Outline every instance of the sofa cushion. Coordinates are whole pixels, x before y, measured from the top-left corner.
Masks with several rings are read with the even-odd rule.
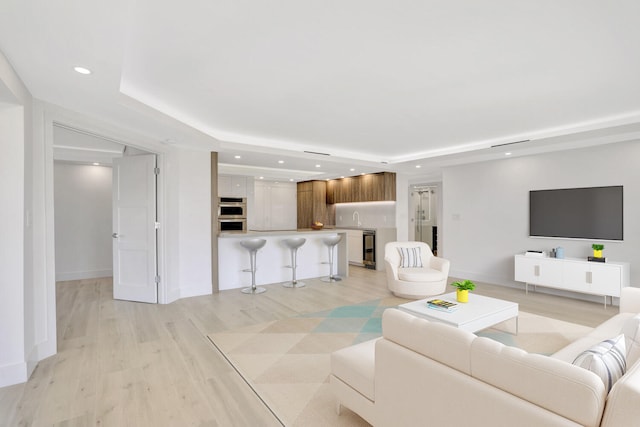
[[[604,385],[598,376],[586,370],[562,361],[538,354],[531,354],[518,348],[506,346],[489,338],[479,337],[471,344],[471,375],[478,379],[582,425],[593,426],[599,425],[606,399],[606,393]]]
[[[433,360],[466,374],[470,374],[470,366],[469,351],[471,342],[477,337],[473,334],[441,323],[431,322],[396,309],[386,309],[383,314],[382,323],[383,337],[388,340],[428,357]]]
[[[636,315],[632,313],[621,313],[614,316],[601,324],[587,335],[575,341],[552,355],[553,358],[560,359],[571,364],[579,354],[600,342],[609,338],[614,337],[620,334],[626,321]]]
[[[599,376],[602,380],[606,387],[609,393],[614,383],[623,376],[626,370],[626,359],[625,336],[622,334],[615,338],[606,340],[601,342],[580,354],[573,362],[573,364],[589,370]]]
[[[439,281],[446,280],[446,277],[443,272],[425,267],[426,268],[403,268],[398,270],[398,278],[403,281],[420,282],[434,282]]]
[[[627,367],[633,366],[640,358],[640,315],[637,315],[625,321],[621,332],[625,335],[625,343],[627,354]]]
[[[423,266],[421,255],[421,251],[420,247],[397,247],[400,254],[400,263],[399,267],[404,268],[422,268]]]
[[[375,343],[378,339],[367,341],[338,350],[332,353],[330,361],[331,365],[331,373],[372,401],[374,400],[375,347]]]

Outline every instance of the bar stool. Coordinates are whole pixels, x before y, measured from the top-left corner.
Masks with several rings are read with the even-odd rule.
[[[288,238],[283,240],[284,245],[290,249],[291,255],[291,265],[286,267],[292,268],[292,281],[283,283],[282,286],[289,288],[298,288],[306,286],[304,282],[297,281],[296,277],[297,257],[297,252],[298,248],[302,246],[306,242],[306,238],[295,237],[297,238]]]
[[[334,251],[336,246],[342,239],[342,235],[336,235],[323,238],[323,243],[328,247],[329,259],[329,263],[330,269],[329,276],[321,279],[322,281],[327,282],[336,282],[343,280],[339,277],[333,275],[334,267],[333,268],[334,261],[333,263],[334,257]]]
[[[240,241],[240,245],[249,251],[251,268],[242,270],[246,272],[251,272],[251,287],[243,288],[240,292],[247,294],[257,294],[262,293],[266,291],[266,289],[261,287],[256,287],[255,279],[256,265],[256,257],[257,251],[263,247],[266,243],[265,239],[254,238]]]

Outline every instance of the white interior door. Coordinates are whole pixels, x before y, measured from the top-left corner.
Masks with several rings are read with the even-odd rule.
[[[115,299],[153,303],[157,303],[156,262],[156,177],[155,173],[156,155],[147,155],[131,156],[114,159],[113,167],[113,291]]]

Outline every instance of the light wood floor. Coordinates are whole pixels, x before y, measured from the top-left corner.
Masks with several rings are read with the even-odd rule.
[[[0,389],[0,426],[277,426],[282,425],[208,340],[206,334],[389,296],[384,273],[351,266],[349,278],[336,284],[329,284],[316,280],[306,280],[307,288],[291,289],[269,284],[267,293],[259,295],[245,295],[236,290],[224,291],[215,295],[183,299],[168,305],[154,305],[113,300],[111,279],[99,279],[57,283],[58,354],[41,362],[27,383]],[[521,310],[593,327],[618,312],[616,307],[553,296],[493,285],[479,284],[476,293],[518,302]]]

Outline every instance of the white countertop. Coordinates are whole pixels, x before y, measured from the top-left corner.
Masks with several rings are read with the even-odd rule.
[[[260,231],[252,230],[245,232],[223,232],[219,233],[218,237],[223,238],[253,238],[261,236],[276,236],[300,234],[327,234],[346,233],[345,229],[324,228],[320,230],[315,230],[308,228],[309,229],[286,230],[276,230]]]

